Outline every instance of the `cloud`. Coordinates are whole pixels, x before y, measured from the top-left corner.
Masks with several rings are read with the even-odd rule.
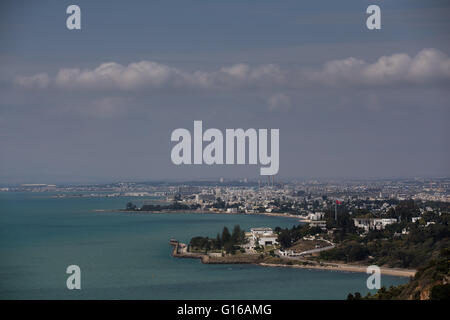
[[[450,60],[447,55],[437,50],[433,49],[427,49],[421,51],[413,60],[408,75],[411,78],[416,81],[423,81],[437,79],[437,80],[444,79],[448,79],[450,76]]]
[[[47,73],[40,73],[30,76],[19,76],[15,78],[14,82],[16,85],[28,88],[45,88],[49,85],[50,81],[50,79]]]
[[[450,60],[448,56],[436,49],[422,49],[415,57],[411,57],[407,54],[401,53],[380,57],[375,63],[368,63],[362,60],[351,57],[346,59],[338,60],[327,62],[321,70],[310,73],[309,80],[320,84],[335,86],[383,86],[397,84],[427,84],[450,80]]]
[[[271,111],[286,111],[290,109],[291,107],[291,101],[289,96],[283,93],[278,93],[276,94],[271,96],[268,100],[268,109]]]
[[[45,88],[51,86],[61,89],[92,90],[120,90],[124,91],[147,90],[171,90],[175,89],[192,90],[212,89],[219,90],[230,90],[252,88],[280,90],[291,88],[295,89],[313,86],[326,87],[349,87],[364,86],[375,87],[399,84],[432,84],[450,80],[450,60],[448,56],[436,49],[424,49],[412,57],[405,53],[399,53],[388,56],[383,56],[373,63],[369,63],[361,59],[350,57],[345,59],[326,61],[320,69],[295,71],[289,69],[285,70],[275,64],[267,64],[256,66],[240,63],[228,66],[224,66],[215,71],[187,71],[167,65],[152,61],[142,61],[123,65],[113,62],[102,63],[98,67],[91,69],[65,68],[59,70],[52,79],[46,72],[30,76],[18,76],[14,81],[16,85],[23,87]]]
[[[55,86],[61,88],[92,89],[108,89],[131,90],[151,89],[155,90],[162,89],[197,89],[214,88],[219,89],[241,87],[252,85],[259,86],[266,84],[272,84],[282,79],[281,71],[279,67],[274,65],[264,65],[253,68],[246,64],[237,64],[221,68],[220,70],[213,72],[205,72],[201,71],[189,72],[185,71],[166,65],[151,61],[142,61],[124,66],[114,62],[104,63],[92,70],[68,69],[60,69],[55,77],[54,82]]]
[[[114,62],[104,63],[92,70],[68,69],[60,69],[55,78],[55,86],[63,88],[75,88],[112,89],[131,90],[149,88],[161,88],[167,86],[174,87],[188,85],[189,81],[189,75],[175,68],[155,62],[149,61],[143,61],[136,63],[131,63],[127,67]]]

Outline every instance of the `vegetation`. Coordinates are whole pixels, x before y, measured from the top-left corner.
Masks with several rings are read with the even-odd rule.
[[[126,210],[129,211],[133,211],[137,209],[137,206],[132,203],[133,202],[128,202],[126,205]]]
[[[405,268],[417,268],[418,271],[413,279],[407,284],[389,288],[383,287],[374,295],[362,297],[360,293],[349,294],[347,300],[372,299],[450,299],[450,263],[449,259],[450,243],[450,205],[446,203],[429,203],[425,205],[436,209],[423,212],[413,200],[397,202],[382,218],[396,218],[398,222],[387,226],[382,230],[371,230],[367,232],[354,227],[353,217],[380,218],[379,214],[365,210],[357,210],[351,213],[344,206],[340,206],[338,210],[338,221],[334,217],[334,210],[330,209],[325,212],[326,228],[333,231],[332,235],[321,234],[325,238],[329,237],[337,246],[333,249],[321,252],[318,259],[348,262],[357,262],[382,266]],[[278,229],[279,241],[283,248],[290,247],[296,241],[306,235],[324,232],[317,228],[312,229],[306,226],[298,226],[288,230]],[[416,222],[412,222],[412,217],[420,217]]]
[[[450,300],[450,213],[449,205],[444,203],[433,203],[434,207],[440,210],[420,213],[419,209],[414,201],[403,201],[387,213],[388,217],[396,218],[399,222],[388,226],[383,230],[370,231],[367,235],[359,240],[359,244],[367,249],[367,256],[373,264],[407,268],[415,268],[419,269],[409,283],[391,288],[381,287],[375,295],[368,294],[364,298],[358,293],[348,295],[347,299],[351,300],[366,299],[417,299]],[[343,241],[338,248],[322,253],[321,257],[325,259],[342,259],[346,256],[340,249],[348,245],[350,241]],[[414,223],[410,222],[412,217],[421,217]],[[406,230],[406,234],[401,231]]]
[[[358,292],[354,294],[349,294],[347,297],[348,300],[355,300],[362,299],[366,300],[379,299],[385,300],[408,299],[421,299],[444,300],[450,300],[450,251],[448,248],[442,250],[438,258],[430,261],[424,266],[418,269],[418,271],[410,282],[406,284],[394,287],[386,288],[382,286],[375,295],[368,294],[363,298]]]
[[[349,262],[366,260],[372,264],[385,265],[392,267],[407,268],[416,268],[425,264],[432,259],[437,257],[441,249],[450,247],[450,212],[432,213],[426,213],[422,215],[420,220],[414,223],[410,222],[412,217],[420,216],[418,209],[413,201],[405,201],[399,203],[396,208],[389,211],[388,216],[393,218],[397,218],[399,223],[389,225],[383,230],[371,230],[363,238],[358,235],[359,230],[352,230],[347,228],[348,232],[341,236],[340,231],[334,235],[334,241],[339,244],[336,248],[321,253],[320,258],[326,260],[336,260]],[[436,222],[426,226],[426,222]],[[402,230],[407,230],[407,234],[402,234]],[[339,228],[343,228],[342,223],[346,222],[340,222]]]
[[[351,241],[347,241],[343,244],[336,248],[326,251],[321,252],[320,257],[321,259],[328,260],[342,261],[346,262],[359,261],[366,259],[369,255],[369,251],[366,246],[356,241],[352,240]]]
[[[199,208],[199,205],[196,204],[192,205],[188,205],[181,203],[177,201],[174,201],[174,202],[168,205],[161,206],[161,205],[144,204],[141,208],[139,208],[131,202],[128,202],[125,209],[127,211],[152,211],[159,212],[157,211],[180,210],[195,210]]]
[[[295,242],[301,239],[305,236],[310,235],[314,235],[318,233],[323,233],[322,229],[318,227],[310,227],[307,225],[297,225],[299,226],[294,226],[290,229],[282,229],[277,226],[274,230],[278,235],[278,241],[283,249],[291,247]]]
[[[244,244],[246,240],[245,237],[245,231],[241,229],[239,225],[235,225],[231,234],[230,233],[227,227],[224,227],[222,233],[218,233],[215,239],[213,239],[206,237],[200,237],[200,236],[192,238],[189,244],[190,251],[201,251],[206,253],[212,250],[220,251],[224,251],[227,253],[235,254],[238,249],[239,251],[239,245]]]

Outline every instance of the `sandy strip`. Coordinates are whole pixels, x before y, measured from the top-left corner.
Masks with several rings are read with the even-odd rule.
[[[367,273],[367,266],[363,266],[344,264],[331,264],[325,263],[322,265],[294,265],[279,264],[259,263],[259,265],[267,267],[286,267],[308,269],[315,269],[332,271],[349,272]],[[407,269],[387,268],[381,267],[380,270],[381,274],[386,275],[405,277],[414,277],[416,270]]]

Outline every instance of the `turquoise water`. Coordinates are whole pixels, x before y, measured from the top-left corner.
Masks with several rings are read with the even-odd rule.
[[[131,198],[50,198],[49,194],[37,193],[0,193],[0,299],[345,299],[349,292],[367,293],[365,274],[285,268],[268,268],[250,265],[203,265],[197,260],[171,258],[168,242],[171,237],[187,242],[192,236],[203,235],[215,236],[225,225],[231,229],[235,223],[244,228],[267,226],[272,227],[289,227],[296,223],[294,219],[260,216],[204,214],[132,214],[113,212],[94,212],[93,209],[115,209],[124,207]],[[65,269],[73,263],[81,267],[81,290],[67,290]],[[382,285],[395,285],[407,282],[406,278],[382,276]]]

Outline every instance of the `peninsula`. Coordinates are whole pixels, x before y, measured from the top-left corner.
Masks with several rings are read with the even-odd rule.
[[[306,236],[296,242],[291,247],[282,249],[278,240],[280,229],[275,234],[271,228],[252,228],[250,232],[245,232],[236,224],[231,235],[226,226],[222,231],[222,235],[218,234],[214,240],[206,237],[193,237],[188,245],[171,238],[170,243],[173,247],[172,256],[178,258],[189,258],[200,259],[203,264],[254,264],[267,267],[284,267],[351,272],[359,272],[366,273],[368,266],[356,263],[345,263],[337,261],[327,262],[320,259],[321,253],[335,248],[335,244],[319,236]],[[381,267],[381,274],[406,277],[414,277],[416,269]],[[305,225],[304,229],[311,229]]]

